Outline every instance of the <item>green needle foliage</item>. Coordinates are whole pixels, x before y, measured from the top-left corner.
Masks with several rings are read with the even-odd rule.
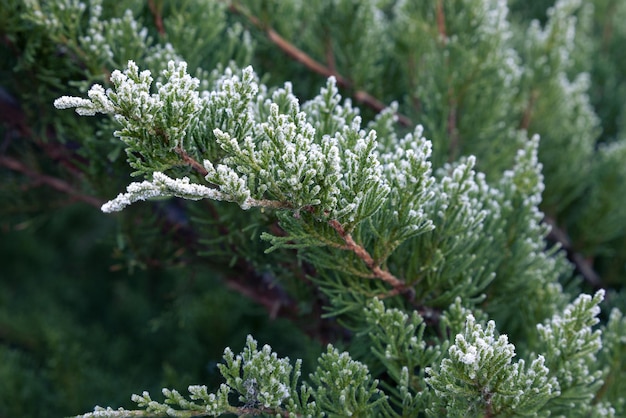
[[[95,408],[81,417],[306,416],[410,417],[625,416],[626,333],[624,282],[626,259],[626,132],[626,64],[617,47],[626,41],[624,2],[563,0],[535,7],[515,0],[434,0],[422,2],[388,0],[242,1],[0,1],[5,67],[2,106],[19,117],[4,119],[0,166],[8,178],[1,190],[9,215],[32,209],[51,212],[49,193],[16,193],[27,188],[30,179],[112,214],[119,227],[113,253],[131,268],[172,270],[214,287],[218,300],[225,286],[264,306],[272,319],[280,315],[316,342],[311,359],[282,357],[249,335],[240,354],[227,347],[217,368],[222,382],[193,382],[187,392],[163,388],[161,402],[142,389],[131,398],[136,406]],[[204,291],[173,291],[177,303],[162,313],[188,319],[223,317],[199,332],[207,342],[231,320],[235,309],[206,301]],[[307,337],[295,332],[280,336],[301,348]],[[212,279],[194,276],[192,266],[206,266]],[[20,356],[8,333],[6,355]],[[15,368],[0,368],[10,380]],[[194,336],[178,336],[184,347]]]

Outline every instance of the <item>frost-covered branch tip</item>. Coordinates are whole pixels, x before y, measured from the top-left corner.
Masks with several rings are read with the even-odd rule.
[[[101,85],[95,84],[90,89],[88,92],[89,99],[79,98],[81,97],[63,96],[54,101],[54,106],[58,109],[76,108],[76,113],[82,116],[92,116],[98,113],[109,114],[113,114],[116,110],[112,101],[108,98],[107,93]]]
[[[237,202],[244,210],[253,207],[280,208],[287,209],[291,208],[288,203],[262,199],[252,199],[244,188],[239,194],[226,193],[223,189],[217,189],[194,183],[191,183],[189,177],[184,177],[181,179],[173,179],[160,172],[154,172],[152,181],[135,182],[128,185],[126,193],[121,193],[114,199],[102,205],[101,210],[106,213],[118,212],[133,203],[150,199],[164,197],[179,197],[191,200],[211,199],[220,201]]]
[[[198,200],[206,198],[217,200],[226,200],[224,195],[219,190],[210,188],[202,185],[191,183],[189,178],[185,177],[181,179],[173,179],[160,172],[154,172],[152,181],[135,182],[130,184],[127,188],[127,192],[119,194],[116,198],[104,204],[101,209],[103,212],[108,213],[120,211],[131,204],[138,201],[159,197],[168,197],[172,196],[183,197],[192,200]]]
[[[428,377],[427,381],[433,388],[439,398],[438,402],[447,408],[465,410],[469,416],[489,416],[513,413],[519,411],[536,412],[552,398],[560,395],[558,381],[550,375],[550,371],[545,365],[545,357],[539,356],[533,360],[528,368],[524,360],[512,361],[516,354],[514,346],[509,343],[506,335],[497,335],[495,323],[490,320],[484,328],[471,314],[467,316],[464,333],[456,335],[454,343],[449,349],[449,357],[444,359],[437,369],[427,368]]]

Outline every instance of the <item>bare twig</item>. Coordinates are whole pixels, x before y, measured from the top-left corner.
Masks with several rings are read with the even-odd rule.
[[[460,147],[459,138],[457,127],[457,104],[452,88],[450,88],[448,92],[448,106],[449,106],[447,122],[447,132],[450,139],[449,145],[449,149],[448,162],[452,162],[456,160],[458,152]]]
[[[332,43],[332,39],[328,35],[325,39],[325,44],[326,62],[329,69],[334,73],[336,73],[336,65],[333,47]]]
[[[530,125],[535,104],[538,97],[538,91],[533,90],[529,98],[523,113],[522,118],[519,125],[519,129],[523,130],[527,130]]]
[[[336,220],[331,220],[327,223],[342,237],[346,244],[346,249],[350,250],[359,258],[363,261],[372,272],[374,276],[393,286],[395,294],[401,293],[407,290],[403,281],[397,278],[387,270],[382,269],[371,256],[364,247],[356,243],[350,233],[346,232],[342,225]]]
[[[204,178],[208,173],[205,167],[193,158],[181,147],[176,147],[175,151],[181,158],[184,162],[190,166]]]
[[[226,286],[240,294],[256,302],[262,306],[268,311],[270,319],[276,319],[281,308],[283,307],[293,311],[297,306],[293,303],[283,303],[282,298],[276,295],[266,295],[260,292],[257,288],[241,283],[239,279],[235,278],[228,278],[225,282]],[[291,314],[298,314],[295,310],[294,312],[288,312]]]
[[[563,249],[567,252],[569,260],[574,264],[576,268],[586,281],[595,288],[601,288],[603,287],[600,276],[595,272],[590,262],[581,254],[575,251],[567,234],[563,230],[559,228],[554,219],[546,216],[543,221],[551,227],[548,236],[548,238],[559,243]]]
[[[165,36],[166,33],[162,18],[161,11],[157,7],[155,0],[148,0],[148,6],[153,16],[155,26],[160,36]]]
[[[450,84],[447,93],[448,101],[447,132],[450,140],[448,150],[448,161],[450,162],[455,160],[460,146],[457,128],[457,121],[458,117],[457,113],[458,105],[458,101],[453,88]],[[444,46],[447,38],[447,32],[445,22],[445,14],[443,6],[443,0],[437,0],[436,7],[436,14],[437,28],[441,44]],[[449,65],[449,59],[446,57],[445,63],[447,68]]]
[[[338,73],[332,66],[334,66],[334,60],[328,63],[331,67],[323,65],[285,39],[272,28],[264,24],[256,17],[246,12],[235,4],[231,4],[229,8],[232,12],[242,14],[256,27],[264,31],[267,37],[285,53],[311,70],[326,77],[334,76],[339,86],[349,89],[354,89],[354,83],[350,80]],[[377,112],[383,110],[386,106],[367,92],[362,90],[357,89],[353,94],[354,98]],[[397,113],[397,122],[404,126],[412,126],[413,122],[406,116]]]
[[[18,160],[4,156],[0,156],[0,165],[12,170],[20,172],[26,175],[36,181],[47,185],[58,191],[62,192],[71,196],[78,200],[89,204],[99,209],[104,202],[95,197],[83,194],[76,190],[71,185],[60,179],[39,173],[24,164]]]
[[[445,22],[445,16],[443,8],[443,0],[437,0],[436,9],[436,14],[437,24],[439,35],[440,35],[442,40],[445,40],[447,36]]]

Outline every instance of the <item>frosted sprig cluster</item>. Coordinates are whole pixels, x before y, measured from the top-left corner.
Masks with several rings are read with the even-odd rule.
[[[598,290],[593,297],[582,293],[576,300],[566,307],[562,314],[557,314],[543,324],[537,325],[537,329],[546,351],[548,366],[553,369],[563,390],[574,387],[591,385],[600,380],[601,371],[593,371],[596,359],[596,354],[602,347],[601,331],[591,328],[599,322],[598,316],[600,312],[599,303],[604,299],[604,290]],[[591,391],[588,396],[593,396]]]
[[[271,99],[265,98],[267,88],[258,85],[257,78],[250,66],[238,75],[229,70],[217,81],[215,91],[199,93],[199,80],[187,74],[186,63],[170,61],[163,73],[163,82],[157,82],[153,92],[153,77],[149,71],[141,71],[132,60],[125,71],[114,71],[110,77],[114,87],[106,91],[99,85],[94,85],[88,92],[89,99],[65,96],[55,101],[57,108],[75,108],[80,115],[112,114],[121,127],[115,134],[128,145],[127,152],[131,166],[153,177],[153,182],[133,183],[127,192],[105,206],[105,210],[118,210],[137,200],[163,195],[188,196],[192,198],[205,197],[238,202],[243,208],[251,207],[250,199],[278,201],[297,211],[304,207],[314,208],[318,216],[331,217],[352,226],[370,216],[380,208],[390,190],[378,157],[376,132],[361,129],[361,120],[348,104],[341,108],[334,80],[330,79],[320,96],[307,105],[310,114],[301,111],[297,98],[291,93],[290,84],[272,93]],[[174,184],[166,180],[162,172],[181,162],[174,150],[185,150],[196,156],[199,141],[207,141],[207,137],[215,140],[199,146],[209,153],[202,160],[207,173],[206,180],[217,187],[220,193],[196,186],[193,191],[187,181]],[[420,158],[427,158],[428,150],[407,150],[407,156],[418,171],[428,171],[428,167],[421,168]],[[341,114],[351,114],[349,123],[338,115],[330,119],[333,123],[324,124],[314,115],[322,115],[329,106]],[[404,211],[407,217],[420,218],[419,208],[407,207]],[[313,123],[321,130],[339,128],[331,134],[319,135]]]
[[[116,59],[122,58],[120,55],[129,57],[135,55],[132,53],[142,47],[146,49],[152,41],[148,35],[148,29],[145,27],[140,27],[138,22],[134,18],[132,11],[126,10],[123,17],[107,20],[102,18],[102,0],[91,0],[89,23],[84,36],[78,38],[83,49],[100,61],[109,65],[117,65]],[[116,38],[125,40],[123,48],[119,48],[120,43],[112,42]]]
[[[485,189],[484,180],[481,173],[477,174],[474,169],[476,161],[472,155],[455,164],[447,164],[439,173],[443,177],[434,186],[434,193],[437,198],[427,207],[431,214],[437,227],[434,232],[446,236],[451,233],[449,243],[451,247],[447,250],[452,258],[457,254],[462,253],[461,248],[478,245],[478,240],[483,239],[481,233],[487,226],[484,222],[490,210],[496,213],[499,207],[492,202],[489,206],[485,201],[488,195],[480,194]],[[463,219],[464,228],[460,231],[455,227],[455,223]],[[465,271],[466,277],[472,274]],[[480,274],[477,270],[475,274]],[[473,277],[476,282],[477,277]]]
[[[494,364],[503,363],[508,363],[515,355],[514,346],[508,343],[508,339],[506,335],[502,335],[497,338],[495,336],[495,324],[492,320],[488,322],[485,330],[481,325],[477,323],[473,315],[469,315],[466,321],[466,330],[465,334],[458,334],[455,338],[455,344],[450,347],[449,352],[451,360],[456,363],[464,365],[467,376],[472,380],[481,381],[485,376],[480,376],[484,373],[490,373],[489,368],[493,369]],[[487,377],[486,381],[491,380]]]
[[[144,137],[147,132],[168,142],[171,147],[182,145],[186,128],[194,119],[201,106],[197,89],[200,81],[187,74],[186,63],[170,61],[164,75],[167,81],[156,85],[156,93],[151,92],[153,78],[149,70],[140,71],[135,62],[129,61],[126,71],[116,70],[110,75],[114,88],[106,91],[101,85],[95,84],[88,92],[89,99],[65,96],[55,100],[54,104],[58,109],[76,108],[76,112],[81,115],[93,115],[97,113],[112,114],[122,128],[114,134],[131,146],[148,145]]]
[[[123,16],[106,19],[102,16],[102,0],[89,0],[89,20],[83,35],[78,37],[79,44],[83,52],[91,56],[95,61],[107,66],[115,67],[123,64],[129,59],[138,59],[143,56],[142,61],[159,74],[167,65],[169,61],[182,61],[169,42],[164,44],[157,42],[149,35],[148,28],[138,21],[130,10],[126,10]]]
[[[67,26],[77,25],[86,9],[85,2],[78,0],[61,0],[52,2],[42,2],[30,1],[24,2],[25,8],[30,12],[29,16],[32,21],[37,24],[45,27],[52,34],[57,34],[74,29]]]
[[[339,204],[334,214],[337,219],[344,220],[352,225],[370,216],[378,210],[387,197],[391,189],[383,175],[383,170],[376,151],[377,147],[376,135],[375,131],[366,132],[360,128],[361,118],[356,116],[350,126],[344,127],[342,131],[337,133],[335,137],[339,148],[344,150],[340,160],[341,164],[340,172],[344,175],[338,181],[339,193]]]
[[[424,210],[425,206],[434,198],[435,192],[434,187],[435,179],[432,175],[432,166],[429,160],[432,153],[432,143],[423,137],[423,127],[418,124],[413,134],[408,134],[403,138],[397,141],[398,145],[391,151],[380,155],[384,174],[391,188],[388,203],[392,216],[396,219],[396,223],[401,226],[398,232],[397,239],[405,239],[416,233],[432,230],[435,226]]]
[[[357,361],[353,360],[347,352],[340,352],[329,344],[326,353],[322,354],[319,360],[319,365],[315,372],[310,376],[312,392],[316,402],[327,414],[337,416],[366,416],[369,411],[378,404],[387,404],[387,398],[381,390],[377,388],[378,380],[372,380],[367,366]]]
[[[315,135],[330,152],[333,173],[328,179],[332,185],[330,199],[337,202],[338,207],[333,214],[335,218],[351,223],[358,222],[374,213],[389,193],[390,187],[383,175],[383,168],[378,155],[377,133],[373,130],[367,131],[361,128],[361,120],[358,109],[354,108],[348,99],[342,104],[334,76],[330,77],[318,96],[303,105],[309,120],[315,129]]]
[[[373,299],[364,311],[367,323],[371,326],[370,337],[373,342],[373,350],[376,355],[383,356],[388,361],[392,362],[397,361],[406,366],[406,362],[414,361],[418,364],[420,354],[425,350],[426,345],[421,336],[424,327],[422,318],[414,311],[411,316],[400,310],[392,308],[388,310],[381,300]]]
[[[291,396],[292,378],[293,367],[290,363],[289,358],[279,358],[269,345],[264,345],[261,350],[257,350],[257,342],[252,337],[247,336],[246,346],[241,354],[235,355],[228,347],[224,352],[225,364],[218,365],[221,373],[226,379],[226,384],[239,393],[239,401],[249,407],[279,408],[285,400]],[[299,362],[295,370],[295,381],[299,376]]]
[[[601,122],[599,118],[596,114],[590,101],[589,92],[591,82],[589,73],[582,73],[576,76],[573,80],[569,80],[564,71],[558,74],[558,87],[563,98],[568,98],[562,104],[565,114],[575,115],[573,119],[573,136],[570,140],[576,144],[584,148],[585,151],[589,151],[595,144],[586,136],[591,132],[597,132],[600,128]]]
[[[528,68],[532,71],[536,71],[542,75],[550,74],[568,70],[572,63],[571,57],[575,44],[574,39],[576,28],[576,18],[572,13],[581,6],[581,0],[558,0],[554,6],[548,9],[548,22],[543,30],[538,21],[531,22],[525,38],[526,49],[532,52],[536,58]]]
[[[294,388],[300,376],[300,360],[293,367],[288,358],[279,358],[267,344],[261,350],[257,350],[257,342],[249,335],[242,353],[235,355],[229,347],[224,350],[225,364],[217,365],[226,382],[220,385],[216,393],[209,393],[205,385],[189,385],[189,400],[177,391],[164,388],[162,392],[166,400],[162,403],[153,400],[148,392],[144,392],[140,395],[133,395],[132,400],[149,413],[170,416],[187,416],[192,411],[203,414],[217,416],[226,413],[234,413],[240,409],[248,411],[255,409],[259,411],[280,413],[286,407],[285,402],[289,400],[289,407],[297,409],[301,407],[302,412],[310,412],[315,410],[315,405],[305,405],[291,400],[292,395],[299,398]],[[140,415],[141,411],[126,411],[128,415],[111,415],[114,416],[127,416]],[[237,394],[239,404],[231,405],[231,394]],[[103,412],[115,414],[119,411],[107,410]]]
[[[354,117],[350,124],[342,124],[333,115],[324,123],[315,119],[325,105],[338,106],[332,78],[320,95],[304,106],[308,112],[301,111],[296,97],[291,94],[289,85],[274,92],[271,100],[258,101],[257,110],[264,118],[243,131],[248,134],[236,136],[223,129],[214,129],[215,140],[226,153],[223,164],[247,183],[254,198],[266,198],[289,201],[296,210],[306,206],[317,207],[319,214],[352,223],[368,216],[376,210],[388,192],[375,151],[377,145],[375,131],[366,132],[360,128],[360,118]],[[258,87],[252,83],[252,69],[244,69],[242,82],[235,78],[232,88],[227,81],[223,85],[234,94],[219,99],[227,104],[223,108],[227,116],[237,112],[243,116],[243,129],[253,116],[250,106],[235,106],[241,91],[248,93],[242,104],[251,103]],[[318,130],[330,129],[328,124],[340,130],[320,137]],[[219,181],[216,175],[217,165],[215,170],[208,166],[210,180]],[[241,85],[246,83],[253,87],[247,92]]]
[[[317,138],[321,138],[325,135],[334,135],[334,133],[341,130],[348,125],[358,116],[360,112],[359,108],[353,107],[350,99],[345,99],[342,104],[342,98],[339,92],[335,77],[329,77],[325,86],[321,88],[320,93],[315,97],[302,105],[302,109],[306,114],[309,121],[315,129]]]
[[[186,135],[185,130],[189,124],[193,122],[202,105],[200,101],[198,92],[199,80],[188,75],[186,62],[178,62],[170,61],[162,76],[168,81],[156,83],[156,93],[151,92],[153,79],[149,70],[140,71],[134,62],[129,61],[127,70],[123,72],[117,70],[112,73],[111,80],[114,86],[114,91],[110,91],[108,95],[120,110],[115,116],[116,121],[123,127],[114,134],[127,143],[135,144],[138,138],[142,138],[146,131],[166,142],[170,147],[181,146]],[[143,141],[145,146],[149,146],[146,137]]]
[[[519,149],[516,154],[515,165],[513,169],[504,172],[501,182],[501,187],[506,189],[505,183],[509,183],[516,191],[525,197],[527,206],[537,207],[542,202],[542,193],[545,189],[542,172],[542,164],[538,161],[539,136],[535,135],[527,142],[524,148]],[[539,221],[542,217],[541,214],[536,215]]]
[[[207,179],[221,185],[220,173],[228,172],[231,177],[237,176],[253,190],[253,196],[257,198],[267,198],[290,202],[294,208],[320,205],[322,210],[331,211],[336,204],[338,191],[336,184],[340,173],[339,150],[335,141],[327,137],[315,143],[315,129],[307,122],[305,113],[300,112],[297,100],[290,92],[289,86],[274,93],[272,97],[282,105],[272,101],[265,101],[260,104],[262,113],[267,112],[266,120],[256,124],[251,130],[250,134],[242,138],[233,137],[229,132],[217,128],[213,130],[217,143],[226,153],[223,163],[215,166],[205,163],[209,172]],[[251,79],[252,69],[244,69],[244,79]],[[251,118],[249,109],[241,109],[246,118]],[[238,111],[231,106],[225,111]],[[242,90],[235,85],[233,91]],[[281,113],[280,107],[285,109],[286,113]],[[252,101],[251,97],[245,101]]]
[[[512,36],[509,27],[509,22],[507,18],[509,11],[506,0],[483,0],[480,4],[480,14],[483,19],[481,22],[471,22],[475,24],[480,23],[478,27],[480,35],[488,37],[499,35],[505,40]]]
[[[494,322],[490,320],[484,328],[470,313],[467,318],[464,332],[456,335],[454,343],[449,349],[449,357],[444,359],[437,369],[427,368],[426,372],[431,376],[426,379],[446,407],[464,409],[471,415],[484,413],[487,409],[496,413],[514,410],[537,411],[550,399],[558,395],[558,383],[554,377],[550,377],[548,368],[544,365],[545,360],[541,355],[533,361],[527,369],[524,360],[514,363],[515,347],[509,343],[506,335],[497,336]]]

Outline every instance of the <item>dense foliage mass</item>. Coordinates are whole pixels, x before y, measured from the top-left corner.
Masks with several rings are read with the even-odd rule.
[[[0,298],[0,416],[78,414],[98,403],[85,417],[262,415],[267,416],[626,416],[626,298],[623,287],[626,270],[626,61],[618,48],[626,41],[626,3],[614,0],[540,2],[475,0],[158,1],[65,0],[53,2],[0,0],[3,141],[0,156],[4,268]]]

